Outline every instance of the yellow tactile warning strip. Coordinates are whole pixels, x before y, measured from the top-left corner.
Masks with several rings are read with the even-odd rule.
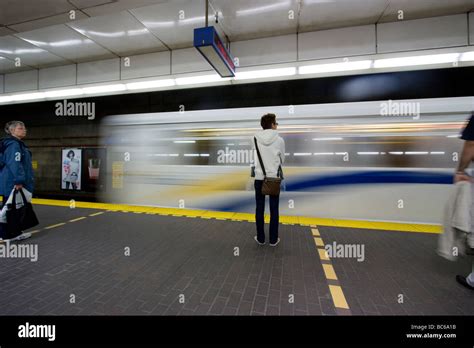
[[[87,219],[87,216],[84,216],[76,218],[66,221],[68,222],[62,222],[47,226],[41,229],[38,229],[30,231],[26,231],[26,233],[36,234],[42,231],[48,230],[63,226],[69,223],[72,223],[86,219]],[[106,212],[95,212],[97,213],[90,214],[89,217],[91,217],[103,214]],[[0,244],[5,243],[5,241],[1,240],[0,239]]]
[[[349,306],[346,300],[341,286],[339,282],[333,266],[329,257],[324,247],[324,242],[316,225],[311,225],[311,230],[315,243],[321,262],[325,276],[328,282],[329,289],[337,314],[350,315],[351,313]]]
[[[253,213],[246,213],[226,212],[192,209],[159,207],[119,204],[85,202],[75,201],[75,207],[80,208],[100,209],[104,210],[152,214],[194,218],[198,217],[206,219],[255,222],[255,217]],[[280,223],[287,225],[293,225],[310,226],[314,225],[378,230],[426,233],[442,233],[442,225],[406,223],[367,221],[321,218],[298,216],[284,216],[280,215]],[[71,202],[63,200],[56,200],[33,198],[32,204],[69,207]],[[269,223],[269,216],[265,215],[265,222]]]

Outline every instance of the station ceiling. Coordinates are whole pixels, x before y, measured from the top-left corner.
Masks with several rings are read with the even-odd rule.
[[[0,73],[11,71],[16,58],[20,58],[25,68],[39,68],[147,53],[178,49],[192,46],[193,29],[205,25],[205,0],[0,0]],[[210,0],[209,24],[217,26],[222,35],[230,42],[242,40],[352,26],[398,21],[400,15],[405,20],[464,13],[474,11],[474,0]],[[218,23],[214,22],[216,13],[218,18]]]

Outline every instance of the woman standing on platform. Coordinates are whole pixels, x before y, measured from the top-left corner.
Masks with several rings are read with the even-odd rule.
[[[22,140],[26,137],[26,128],[23,122],[19,121],[11,121],[6,124],[4,129],[7,134],[7,136],[1,140],[0,147],[0,194],[3,198],[2,205],[6,202],[10,194],[13,189],[19,190],[24,188],[32,194],[34,189],[34,175],[32,165],[32,157],[31,152],[27,146]],[[31,233],[22,233],[14,239],[19,240],[31,237]]]

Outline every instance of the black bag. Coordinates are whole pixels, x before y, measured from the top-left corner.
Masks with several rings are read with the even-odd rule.
[[[262,188],[262,195],[278,196],[280,193],[281,181],[281,177],[273,178],[267,178],[265,168],[258,147],[256,138],[254,136],[254,140],[257,153],[259,161],[260,164],[264,175],[264,178]],[[277,175],[280,176],[281,171],[281,167],[280,165]]]
[[[10,231],[9,231],[7,223],[0,223],[0,239],[1,239],[5,240],[15,238],[22,232],[11,235],[10,236]]]
[[[30,202],[27,202],[25,195],[22,189],[18,190],[15,190],[11,205],[6,214],[7,224],[7,230],[9,235],[16,234],[17,237],[23,231],[39,224],[37,217]],[[21,194],[23,201],[23,206],[19,208],[16,207],[16,203],[17,191]]]

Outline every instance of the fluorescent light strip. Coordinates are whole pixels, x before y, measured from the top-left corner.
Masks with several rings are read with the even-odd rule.
[[[474,61],[474,51],[470,51],[472,52],[465,52],[461,54],[460,61]]]
[[[320,155],[334,155],[334,152],[322,152],[320,153],[315,153],[313,154],[317,156]]]
[[[474,51],[464,52],[403,57],[368,60],[301,66],[297,69],[293,67],[260,70],[241,72],[236,74],[235,80],[240,80],[277,77],[282,76],[313,74],[332,72],[339,72],[353,70],[363,70],[373,68],[377,69],[384,68],[393,68],[400,67],[451,63],[458,62],[469,62],[474,61]],[[132,82],[124,84],[117,84],[68,89],[15,94],[0,96],[0,103],[6,103],[20,101],[41,100],[47,98],[58,98],[72,96],[79,96],[85,94],[98,94],[131,90],[149,89],[198,84],[227,81],[231,78],[222,78],[216,74],[205,75],[138,82]],[[340,140],[343,138],[315,138],[314,141],[331,140]],[[458,135],[449,135],[454,138],[459,137]]]
[[[174,86],[176,84],[174,79],[164,79],[162,80],[158,80],[148,81],[129,83],[126,84],[126,88],[129,90],[135,90],[144,89],[157,88]]]
[[[194,143],[197,141],[193,140],[177,140],[172,142],[176,143]]]
[[[446,153],[442,151],[433,151],[429,153],[431,154],[429,155],[443,155]]]
[[[126,90],[126,86],[123,84],[113,84],[111,85],[105,85],[101,86],[87,87],[83,88],[84,95],[85,94],[93,94],[104,93],[122,91]]]
[[[383,68],[400,67],[409,66],[426,65],[435,64],[454,63],[459,59],[460,53],[449,53],[447,54],[424,55],[422,56],[400,57],[396,58],[380,59],[375,60],[373,64],[374,68]]]
[[[358,155],[378,155],[381,153],[377,152],[357,152]]]
[[[408,151],[404,153],[406,154],[404,155],[426,155],[430,152],[424,151]]]
[[[296,67],[290,67],[286,68],[270,69],[241,72],[236,73],[235,80],[257,79],[260,78],[269,78],[283,76],[290,76],[296,74]]]
[[[294,153],[294,156],[311,156],[311,153]]]
[[[316,141],[326,141],[339,140],[343,140],[343,138],[337,137],[329,137],[327,138],[314,138],[311,140]]]
[[[61,97],[72,96],[83,95],[84,93],[84,91],[80,88],[77,88],[73,89],[69,89],[52,91],[48,91],[44,92],[45,96],[48,98],[54,98]]]
[[[396,155],[403,155],[403,151],[399,151],[401,152],[389,152],[389,154]]]
[[[32,93],[25,93],[13,95],[11,97],[13,102],[14,101],[19,101],[36,100],[40,100],[45,98],[45,96],[43,92],[36,92]]]
[[[299,66],[299,74],[312,74],[323,73],[344,71],[357,70],[363,70],[371,68],[372,64],[372,60],[366,60],[362,61],[346,62],[338,63],[322,64],[306,66]]]
[[[184,154],[185,157],[199,157],[199,154]]]
[[[0,103],[7,103],[12,101],[12,96],[0,96]]]
[[[176,78],[175,81],[177,85],[188,85],[195,84],[208,83],[228,80],[228,78],[222,78],[218,75],[217,74],[214,74],[210,75],[204,75],[188,77]]]

